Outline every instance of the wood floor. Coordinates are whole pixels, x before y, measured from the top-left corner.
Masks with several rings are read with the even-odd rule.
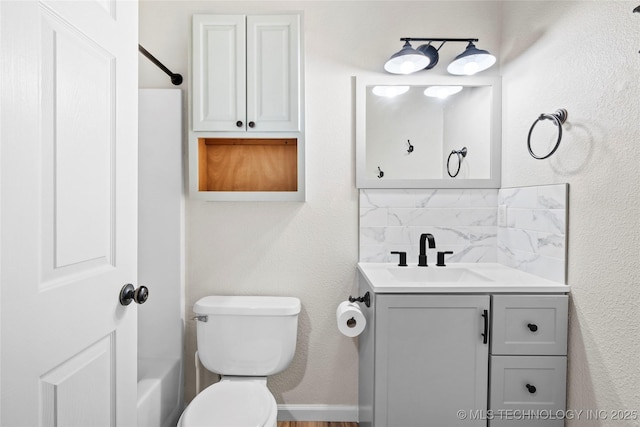
[[[277,423],[277,427],[358,427],[358,423],[354,422],[313,422],[291,421],[281,421]]]

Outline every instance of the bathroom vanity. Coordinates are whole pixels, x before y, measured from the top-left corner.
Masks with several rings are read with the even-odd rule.
[[[359,382],[359,426],[391,427],[432,426],[563,426],[565,420],[553,418],[565,409],[568,297],[569,287],[494,263],[454,264],[443,267],[404,267],[383,263],[358,263],[360,296],[369,293],[370,305],[360,304],[368,324],[359,338],[360,353]]]

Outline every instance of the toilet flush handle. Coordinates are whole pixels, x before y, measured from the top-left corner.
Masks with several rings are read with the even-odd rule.
[[[208,316],[206,315],[197,315],[192,318],[192,320],[194,320],[203,322],[207,322],[208,320]]]

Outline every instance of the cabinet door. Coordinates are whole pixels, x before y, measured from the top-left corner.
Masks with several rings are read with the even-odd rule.
[[[265,15],[265,16],[247,16],[247,113],[248,131],[262,132],[267,131],[300,131],[300,77],[301,71],[300,44],[300,15]]]
[[[244,15],[193,15],[193,42],[192,125],[194,131],[245,131],[246,121],[246,27]]]
[[[375,426],[404,427],[432,425],[437,426],[486,426],[485,420],[460,419],[458,411],[481,413],[487,409],[488,367],[488,347],[482,334],[488,333],[484,314],[488,316],[489,296],[402,295],[383,295],[377,298],[376,317],[375,419]]]

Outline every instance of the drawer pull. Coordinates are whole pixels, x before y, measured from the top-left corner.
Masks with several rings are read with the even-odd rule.
[[[526,384],[526,388],[528,389],[529,393],[533,394],[534,393],[536,392],[536,387],[532,385],[528,384]]]
[[[482,316],[484,321],[484,331],[481,335],[483,338],[483,344],[487,344],[488,340],[488,310],[483,310]]]
[[[538,326],[535,324],[529,323],[527,326],[531,332],[536,332],[538,330]]]

